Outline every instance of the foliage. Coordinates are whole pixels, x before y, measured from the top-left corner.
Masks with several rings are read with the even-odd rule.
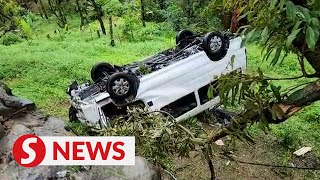
[[[63,28],[59,27],[56,28],[54,32],[54,33],[59,35],[60,40],[64,40],[66,36],[66,35],[71,33],[69,30],[68,24],[66,24]]]
[[[7,33],[3,36],[0,38],[0,43],[7,46],[12,45],[18,43],[22,41],[21,37],[16,33],[12,32],[8,32],[10,33]]]
[[[122,14],[123,8],[123,7],[120,1],[118,0],[98,0],[98,2],[102,7],[102,8],[104,11],[106,15],[111,16],[120,16]]]
[[[175,30],[178,31],[182,29],[190,29],[196,32],[203,33],[220,29],[220,21],[217,17],[215,13],[211,13],[212,9],[209,6],[211,2],[210,0],[194,1],[196,0],[187,1],[183,0],[174,1],[168,2],[167,12],[166,10],[165,15],[166,21],[171,23]]]
[[[177,124],[174,118],[168,113],[159,111],[157,112],[147,112],[142,109],[134,107],[128,108],[128,115],[125,117],[122,116],[111,119],[112,123],[112,127],[101,131],[100,135],[109,136],[134,136],[136,145],[136,154],[145,157],[157,167],[161,173],[161,169],[172,170],[172,163],[171,159],[172,155],[180,157],[189,157],[190,151],[200,151],[202,156],[209,164],[209,166],[212,165],[212,159],[215,144],[211,143],[210,134],[208,134],[197,124],[197,120],[190,119],[184,124]],[[213,169],[210,169],[212,178],[215,176]]]
[[[28,12],[24,17],[23,15],[23,19],[20,20],[20,24],[21,28],[20,28],[23,33],[23,34],[26,38],[30,38],[34,35],[40,30],[38,29],[40,24],[38,16],[37,16],[31,12]]]
[[[22,9],[13,2],[14,1],[8,0],[1,0],[0,3],[0,37],[7,32],[13,30],[15,30],[19,24],[20,15],[19,14],[21,10]]]
[[[69,7],[69,1],[63,0],[47,0],[48,4],[49,11],[56,17],[58,21],[57,20],[57,25],[62,28],[67,24],[66,11],[65,9],[68,7]]]
[[[238,17],[238,21],[245,18],[248,22],[248,25],[241,27],[238,32],[245,36],[244,43],[255,42],[263,46],[264,58],[260,58],[268,60],[272,54],[271,65],[275,65],[286,60],[286,56],[292,52],[296,53],[299,57],[296,61],[300,66],[303,75],[299,77],[285,78],[270,78],[264,75],[262,70],[258,69],[258,74],[254,75],[234,73],[227,75],[222,75],[219,79],[219,84],[218,88],[221,101],[225,106],[240,106],[241,110],[230,129],[230,133],[236,132],[239,137],[251,140],[245,129],[248,124],[252,124],[258,121],[261,129],[265,131],[269,129],[268,121],[279,122],[287,119],[291,116],[286,114],[281,107],[281,103],[289,103],[298,96],[305,85],[314,81],[307,80],[303,83],[298,83],[294,86],[286,89],[276,85],[277,81],[290,80],[295,80],[304,77],[310,77],[306,72],[303,58],[306,54],[314,51],[319,39],[319,12],[312,7],[317,5],[318,1],[309,2],[309,3],[286,0],[258,1],[214,1],[216,10],[227,9],[228,12],[241,12],[242,15]],[[309,55],[307,59],[312,66],[314,70],[319,71],[319,67],[313,62],[318,60]]]
[[[228,1],[228,2],[220,0],[214,3],[219,4],[216,9],[222,11],[221,7],[226,8],[230,11],[237,9],[242,13],[238,20],[247,19],[248,25],[240,29],[240,33],[246,36],[246,42],[254,41],[260,43],[265,48],[265,59],[269,59],[270,55],[274,53],[271,63],[273,65],[283,61],[281,52],[285,50],[285,55],[290,52],[300,53],[295,44],[301,42],[305,43],[311,51],[314,51],[319,38],[320,21],[319,23],[320,14],[318,9],[313,8],[319,6],[319,1],[312,1],[308,4],[302,2],[294,4],[291,0],[256,1],[252,0],[248,1]]]
[[[195,150],[195,145],[191,136],[195,136],[188,130],[180,128],[178,124],[174,123],[173,119],[169,119],[172,117],[165,117],[158,114],[148,113],[138,108],[134,108],[130,110],[129,109],[128,118],[121,117],[113,119],[113,127],[102,132],[102,135],[109,136],[135,136],[136,146],[137,147],[136,152],[138,155],[142,155],[151,161],[156,164],[158,163],[167,170],[169,168],[166,167],[168,160],[170,154],[179,154],[179,156],[188,156],[190,151]]]
[[[111,48],[105,44],[109,41],[108,37],[92,38],[87,26],[81,31],[77,29],[77,21],[71,21],[69,27],[68,33],[64,35],[62,41],[59,35],[53,32],[57,25],[42,20],[39,28],[38,37],[25,42],[9,46],[8,47],[0,45],[0,79],[9,84],[14,90],[15,94],[33,100],[39,108],[52,115],[67,117],[67,111],[68,102],[66,98],[65,89],[74,80],[80,81],[90,80],[90,68],[97,62],[106,61],[112,64],[121,65],[138,60],[156,53],[166,48],[173,46],[173,42],[164,37],[154,37],[153,40],[148,40],[144,42],[135,42],[135,43],[124,41],[116,48]],[[13,32],[7,35],[13,34],[21,40],[20,35]],[[119,35],[115,37],[119,40]],[[47,35],[51,36],[48,40]]]
[[[127,63],[149,56],[174,45],[174,32],[169,32],[170,28],[162,24],[154,25],[154,23],[148,23],[146,27],[150,33],[149,38],[152,39],[140,43],[138,38],[135,43],[123,41],[121,45],[114,48],[107,46],[108,37],[90,39],[89,27],[85,27],[81,31],[76,28],[78,25],[76,20],[70,18],[69,31],[73,33],[69,33],[64,36],[64,41],[55,41],[46,38],[47,33],[54,37],[53,30],[56,26],[42,19],[39,29],[38,38],[29,39],[29,43],[24,42],[8,47],[0,46],[0,79],[11,86],[15,94],[32,100],[42,109],[51,115],[62,116],[66,118],[66,111],[69,105],[65,93],[65,88],[74,80],[84,81],[90,78],[88,73],[93,64],[102,60],[119,65]],[[316,115],[319,108],[319,104],[310,107],[293,118],[294,120],[290,121],[283,125],[270,126],[279,138],[286,137],[286,132],[292,132],[292,139],[302,139],[305,144],[311,144],[319,149],[320,145],[318,140],[319,134],[319,124],[312,120],[320,119]],[[285,59],[285,63],[281,66],[274,67],[268,66],[268,62],[262,61],[261,49],[254,45],[247,46],[248,56],[248,71],[251,72],[259,67],[264,72],[264,76],[276,76],[280,74],[284,76],[293,76],[300,72],[300,68],[296,61],[295,56],[290,54]],[[308,82],[304,79],[298,79],[294,81],[271,82],[276,86],[280,86],[284,89],[294,85]],[[160,27],[168,30],[159,31],[153,35],[154,30],[158,30]],[[306,65],[307,70],[313,70],[310,66]],[[119,38],[122,34],[117,34]],[[165,165],[171,165],[167,163],[164,162]]]

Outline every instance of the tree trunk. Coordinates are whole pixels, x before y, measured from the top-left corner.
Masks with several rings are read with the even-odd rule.
[[[141,4],[141,18],[143,27],[147,27],[146,26],[145,19],[146,21],[145,14],[145,5],[144,0],[140,0]]]
[[[308,62],[316,72],[319,78],[320,76],[320,43],[319,41],[316,45],[316,47],[314,52],[309,49],[306,44],[305,36],[306,35],[302,33],[298,36],[301,37],[297,39],[293,42],[293,46],[305,57]]]
[[[39,3],[42,11],[46,19],[48,19],[48,15],[46,10],[43,4],[42,0],[39,0]]]
[[[106,31],[102,17],[103,16],[97,16],[97,18],[99,22],[101,29],[102,33],[105,35],[106,35]]]
[[[320,44],[318,44],[318,46],[315,50],[314,52],[313,52],[308,49],[303,52],[302,49],[301,46],[299,47],[298,48],[301,53],[302,51],[304,55],[304,56],[306,59],[316,72],[316,74],[317,74],[319,78],[320,76]]]
[[[110,44],[113,48],[115,46],[114,35],[113,27],[113,23],[112,16],[110,16],[109,19],[109,25],[110,37],[111,41]]]
[[[220,18],[222,21],[223,29],[226,30],[230,29],[231,25],[231,21],[232,17],[233,16],[229,15],[233,13],[223,13]]]
[[[104,23],[102,17],[103,17],[103,13],[101,7],[94,1],[96,0],[90,0],[90,1],[92,4],[96,13],[97,21],[98,19],[101,29],[102,33],[105,35],[106,35],[106,31]]]

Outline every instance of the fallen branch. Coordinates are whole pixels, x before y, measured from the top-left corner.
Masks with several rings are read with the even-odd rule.
[[[5,117],[4,122],[8,121],[9,120],[18,114],[28,109],[26,108],[28,107],[25,107],[15,112],[6,118]]]
[[[270,106],[276,106],[280,111],[276,119],[272,118],[271,112],[266,107],[263,111],[264,116],[267,118],[268,123],[273,124],[278,124],[283,122],[287,120],[304,107],[309,105],[315,102],[320,100],[320,79],[318,81],[311,83],[303,88],[294,92],[297,93],[295,98],[282,102],[274,102],[270,103]],[[241,119],[241,114],[240,114],[233,118],[230,124],[224,129],[213,135],[210,139],[214,142],[224,137],[233,133],[237,130],[243,131],[249,122],[252,123],[258,121],[261,115],[257,112],[252,114],[248,121],[244,122],[239,122],[236,120]]]

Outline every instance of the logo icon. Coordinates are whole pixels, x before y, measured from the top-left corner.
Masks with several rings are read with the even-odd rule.
[[[45,156],[46,152],[46,150],[44,142],[38,136],[30,134],[28,134],[20,137],[16,140],[13,146],[13,156],[17,163],[24,167],[30,168],[39,165],[43,160]]]

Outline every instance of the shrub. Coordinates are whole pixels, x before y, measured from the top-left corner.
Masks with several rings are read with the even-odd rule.
[[[142,41],[153,40],[158,37],[170,37],[174,36],[174,32],[172,27],[167,23],[148,23],[146,27],[143,27],[136,32],[135,42],[136,41]]]
[[[1,37],[0,42],[2,44],[8,46],[22,42],[22,38],[16,33],[12,32],[9,32],[7,33]]]
[[[292,132],[293,131],[285,130],[287,131],[283,131],[279,138],[279,141],[280,145],[281,145],[286,149],[293,151],[297,149],[299,147],[300,141],[297,136],[296,133]]]

